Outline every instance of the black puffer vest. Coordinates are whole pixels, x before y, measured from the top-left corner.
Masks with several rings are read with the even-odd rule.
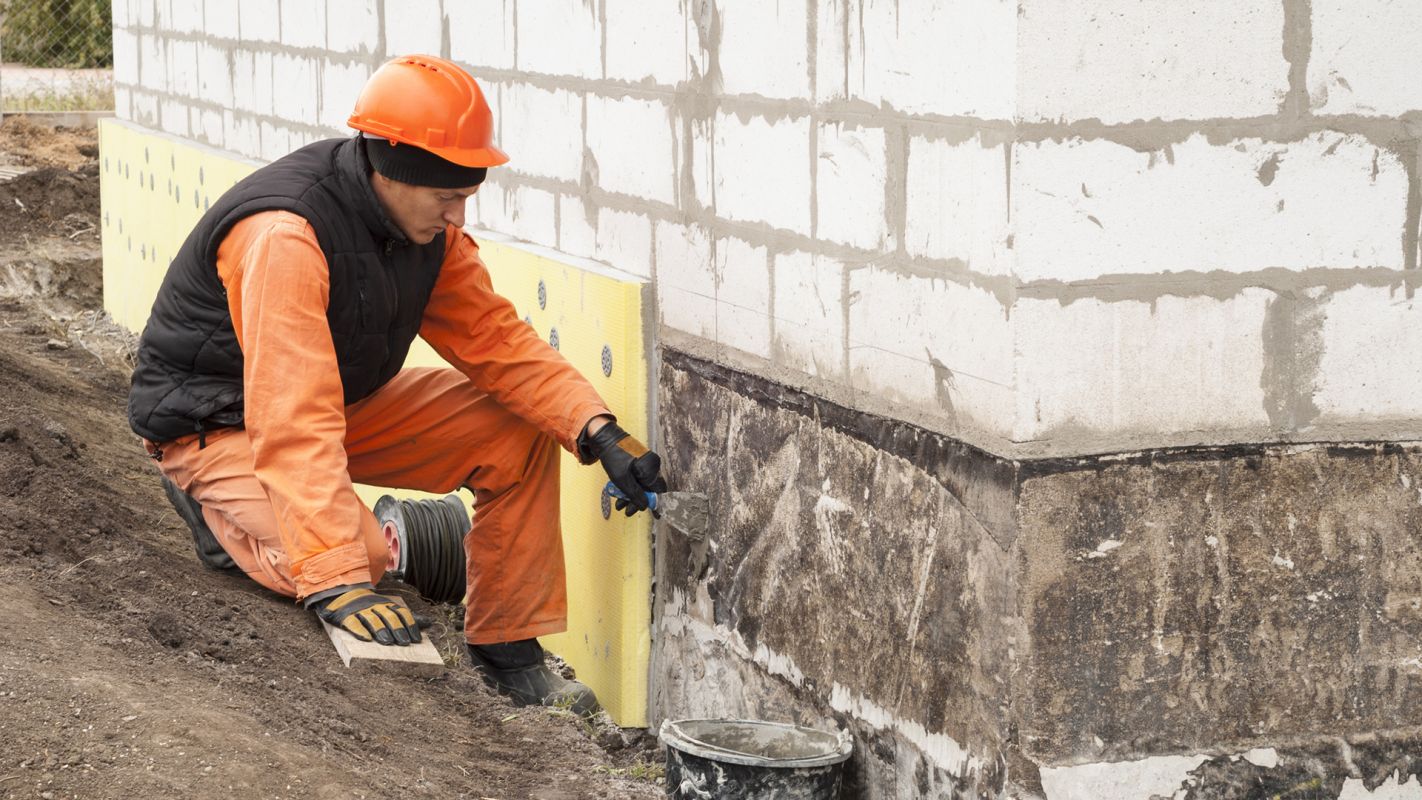
[[[444,233],[425,246],[410,244],[384,213],[370,185],[368,163],[358,138],[316,142],[260,169],[230,189],[198,222],[168,269],[140,341],[129,399],[129,421],[136,434],[157,443],[244,423],[243,356],[236,339],[225,290],[216,271],[216,253],[227,232],[246,215],[280,208],[300,215],[311,223],[329,268],[330,292],[327,313],[347,405],[370,395],[398,372],[417,333],[445,253]]]

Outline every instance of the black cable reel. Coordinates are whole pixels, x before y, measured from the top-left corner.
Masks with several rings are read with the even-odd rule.
[[[411,586],[425,598],[433,602],[456,604],[463,601],[466,589],[465,558],[463,540],[472,525],[463,503],[456,493],[437,499],[401,500],[389,495],[380,497],[373,510],[390,550],[390,561],[386,574]]]

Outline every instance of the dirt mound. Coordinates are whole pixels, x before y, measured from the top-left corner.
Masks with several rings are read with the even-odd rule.
[[[93,130],[85,128],[55,127],[36,122],[23,115],[8,115],[0,126],[0,153],[6,162],[22,166],[57,167],[68,169],[78,168],[96,157],[98,151]]]
[[[589,727],[554,709],[517,709],[485,688],[464,662],[459,609],[426,604],[400,584],[385,584],[437,621],[429,632],[448,665],[438,677],[423,679],[344,669],[312,615],[241,576],[204,570],[194,557],[188,531],[162,495],[155,466],[142,452],[124,416],[132,336],[113,327],[97,309],[99,264],[96,238],[31,235],[45,227],[17,227],[0,211],[0,492],[0,767],[0,797],[300,798],[654,798],[663,795],[657,784],[623,777],[648,759],[637,731]],[[0,207],[26,203],[29,222],[54,214],[96,223],[97,173],[89,167],[76,172],[40,172],[0,186]]]
[[[98,163],[92,161],[75,170],[56,167],[39,169],[0,183],[0,224],[9,234],[22,233],[34,235],[70,237],[88,233],[96,238],[99,207]]]

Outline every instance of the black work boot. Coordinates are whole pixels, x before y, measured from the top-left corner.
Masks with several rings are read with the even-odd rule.
[[[537,705],[566,709],[584,718],[593,716],[601,708],[592,690],[582,683],[565,679],[548,668],[544,661],[544,650],[536,639],[496,644],[466,645],[471,662],[489,687],[509,698],[518,706]]]
[[[160,477],[165,492],[178,514],[189,526],[198,558],[208,568],[221,571],[238,569],[236,564],[228,553],[224,550],[203,518],[201,505],[165,476]]]

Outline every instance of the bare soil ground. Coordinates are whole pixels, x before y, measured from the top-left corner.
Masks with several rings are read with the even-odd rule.
[[[447,658],[443,674],[425,679],[344,669],[312,615],[241,577],[204,570],[195,559],[187,530],[161,494],[156,472],[128,428],[123,414],[134,338],[101,314],[97,189],[92,133],[60,132],[67,144],[32,130],[15,132],[10,118],[0,136],[8,162],[52,166],[0,184],[0,798],[650,798],[663,796],[659,784],[633,776],[655,774],[658,757],[640,731],[582,723],[555,710],[515,708],[486,689],[463,662],[458,609],[432,608],[412,596],[411,605],[439,620],[429,632]],[[58,158],[70,145],[81,159]]]

